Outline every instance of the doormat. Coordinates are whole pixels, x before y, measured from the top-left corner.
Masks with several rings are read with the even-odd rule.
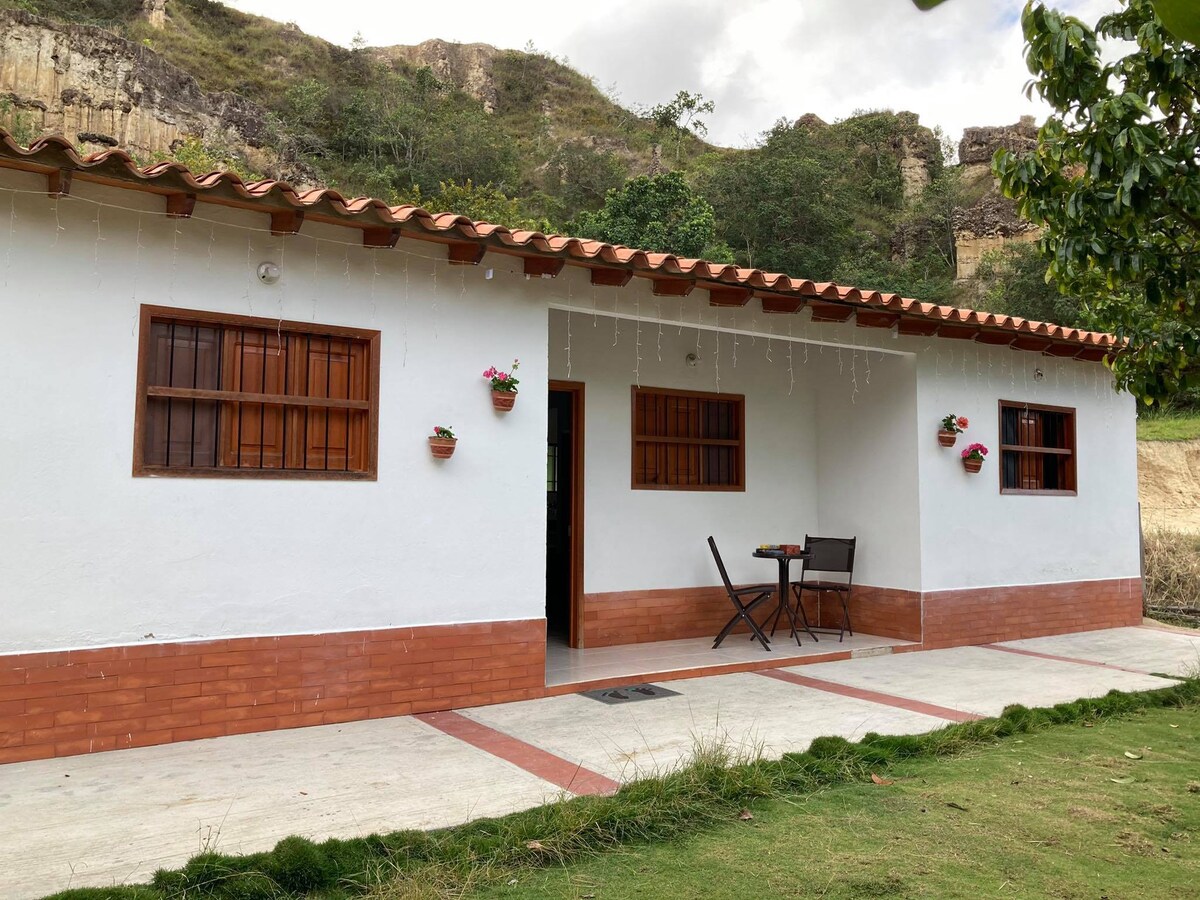
[[[679,693],[656,685],[646,684],[640,684],[631,686],[596,690],[581,692],[581,695],[611,705],[680,695]]]

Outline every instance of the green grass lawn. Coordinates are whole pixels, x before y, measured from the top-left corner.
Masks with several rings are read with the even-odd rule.
[[[1174,441],[1191,440],[1200,438],[1200,412],[1169,412],[1149,414],[1143,413],[1139,418],[1137,424],[1137,439],[1145,441]]]
[[[751,806],[752,819],[744,821],[731,814],[728,824],[687,839],[605,853],[575,864],[519,874],[515,882],[468,892],[469,898],[574,898],[663,900],[819,897],[827,898],[936,897],[1173,898],[1200,897],[1200,709],[1165,709],[1099,722],[1090,728],[1075,724],[1010,738],[952,757],[898,762],[887,773],[896,783],[837,786],[795,799],[764,800]],[[418,895],[387,891],[378,898]]]

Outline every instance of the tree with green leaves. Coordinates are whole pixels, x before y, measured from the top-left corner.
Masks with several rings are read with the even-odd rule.
[[[640,176],[629,180],[623,187],[609,191],[604,204],[597,212],[582,212],[571,225],[571,233],[619,245],[691,258],[704,258],[719,262],[733,261],[731,250],[716,241],[716,225],[712,206],[692,189],[678,171],[652,176]]]
[[[699,117],[715,112],[715,102],[704,98],[702,94],[680,90],[674,99],[666,103],[656,105],[648,111],[648,115],[659,129],[675,131],[676,147],[676,161],[680,159],[683,136],[689,131],[702,139],[708,132],[706,120]]]
[[[1045,227],[1041,245],[1049,260],[1049,275],[1063,292],[1079,298],[1090,320],[1130,341],[1114,364],[1119,385],[1148,402],[1163,399],[1197,381],[1200,334],[1200,50],[1168,33],[1148,0],[1123,0],[1125,9],[1102,17],[1094,28],[1032,1],[1022,15],[1028,65],[1036,78],[1031,86],[1055,111],[1040,131],[1037,149],[1024,154],[999,151],[994,165],[1004,191],[1016,200],[1021,214]],[[1123,48],[1123,55],[1113,56],[1111,47]]]
[[[1200,44],[1200,9],[1194,0],[1153,0],[1153,6],[1160,19],[1175,37]],[[942,4],[946,0],[911,0],[921,10],[930,10]]]

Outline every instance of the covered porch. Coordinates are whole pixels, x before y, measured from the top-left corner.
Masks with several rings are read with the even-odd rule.
[[[638,280],[620,289],[591,286],[585,273],[565,273],[549,314],[550,413],[548,431],[547,686],[598,684],[746,669],[886,652],[920,641],[920,546],[916,350],[881,318],[875,327],[821,320],[821,310],[794,304],[788,309],[740,294],[722,306],[709,289],[685,296],[656,295],[657,283]],[[855,635],[802,637],[799,647],[781,627],[770,651],[749,640],[743,626],[714,651],[712,641],[734,611],[705,540],[712,535],[735,585],[776,581],[776,563],[751,556],[761,543],[804,543],[806,534],[858,538],[850,606]],[[819,611],[806,603],[815,624],[838,626],[842,611],[832,599]],[[772,600],[755,617],[775,608]]]

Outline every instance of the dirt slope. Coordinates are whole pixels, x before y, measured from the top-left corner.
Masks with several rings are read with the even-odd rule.
[[[1168,529],[1200,534],[1200,440],[1171,442],[1165,441],[1138,441],[1138,458],[1139,500],[1141,504],[1143,525],[1146,530]]]

